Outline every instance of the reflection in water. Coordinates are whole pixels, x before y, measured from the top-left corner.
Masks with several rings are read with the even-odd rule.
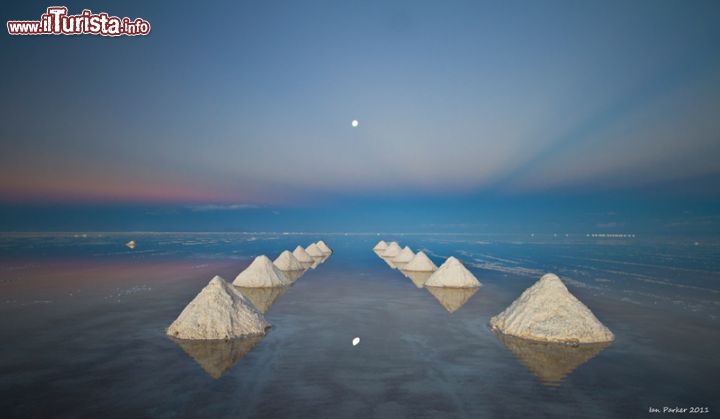
[[[382,257],[381,255],[381,259],[385,261],[388,265],[389,266],[393,269],[397,269],[396,265],[393,263],[391,258]]]
[[[305,272],[304,270],[298,270],[294,271],[282,271],[288,279],[292,282],[294,282],[302,276]]]
[[[330,256],[331,255],[325,255],[323,256],[314,256],[312,257],[314,261],[310,266],[311,269],[315,269],[318,266],[326,261]]]
[[[448,312],[453,313],[464,305],[479,289],[478,287],[470,288],[459,288],[437,287],[432,287],[430,286],[426,288],[441,304]]]
[[[547,386],[559,386],[562,380],[574,370],[594,357],[610,344],[610,342],[577,345],[573,346],[560,343],[534,341],[495,332],[496,337],[507,346],[522,363]]]
[[[229,340],[186,340],[171,338],[176,343],[206,371],[211,376],[215,379],[218,379],[228,371],[257,345],[262,340],[264,336],[255,336]]]
[[[402,271],[402,273],[414,283],[417,288],[423,288],[424,284],[427,280],[433,273],[433,272],[408,271]]]
[[[242,287],[234,286],[241,294],[249,299],[252,303],[261,313],[265,314],[275,302],[277,298],[287,291],[288,287],[267,287],[263,288],[247,287]]]

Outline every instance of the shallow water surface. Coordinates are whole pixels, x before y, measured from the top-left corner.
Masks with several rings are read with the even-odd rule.
[[[0,413],[4,417],[50,416],[175,417],[554,417],[633,418],[646,416],[649,407],[706,406],[716,415],[720,407],[716,390],[720,367],[718,322],[720,313],[720,256],[717,244],[653,239],[606,241],[519,237],[226,234],[95,234],[86,235],[21,235],[0,237],[0,332],[3,344],[0,348]],[[274,326],[265,338],[237,342],[201,344],[174,341],[165,336],[164,330],[194,296],[216,273],[231,281],[259,253],[275,258],[281,251],[323,239],[336,251],[326,262],[308,271],[284,292],[251,295]],[[568,286],[617,336],[613,344],[577,348],[535,344],[494,334],[486,324],[545,272],[556,272]],[[417,250],[424,249],[437,265],[450,254],[462,260],[484,285],[476,293],[426,289],[420,276],[405,277],[370,250],[378,239],[397,240]],[[132,238],[139,244],[133,251],[123,245]],[[352,346],[353,337],[361,337],[360,345]]]

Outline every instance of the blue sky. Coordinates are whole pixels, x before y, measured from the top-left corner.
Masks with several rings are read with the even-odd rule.
[[[65,2],[71,15],[85,9],[150,21],[153,30],[147,37],[47,36],[23,37],[4,35],[0,104],[0,201],[8,208],[56,205],[92,207],[226,205],[277,208],[354,208],[391,202],[393,208],[439,208],[434,214],[448,214],[461,205],[498,209],[555,200],[559,203],[601,201],[639,208],[649,200],[717,203],[720,165],[720,4],[713,1],[660,1],[607,2],[347,1],[171,3],[147,2]],[[4,20],[38,19],[49,3],[25,2],[0,6]],[[361,121],[358,129],[350,126],[352,118]]]

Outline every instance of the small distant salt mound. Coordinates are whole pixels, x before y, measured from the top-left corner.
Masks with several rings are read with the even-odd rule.
[[[273,263],[278,268],[283,271],[301,271],[306,269],[295,257],[292,253],[287,250],[285,250],[277,257]]]
[[[128,248],[133,249],[136,247],[136,243],[133,239],[125,244]]]
[[[470,271],[457,259],[451,256],[437,269],[424,285],[427,287],[440,287],[469,288],[479,287],[482,285]]]
[[[323,254],[324,255],[328,255],[332,254],[332,251],[323,240],[321,240],[316,243],[316,244]]]
[[[432,272],[437,270],[437,267],[429,258],[423,251],[418,251],[415,255],[411,261],[406,264],[402,269],[406,271],[423,272]]]
[[[301,263],[306,264],[310,264],[314,263],[314,259],[307,253],[303,247],[298,245],[293,252],[293,256]]]
[[[389,243],[386,249],[381,253],[381,256],[387,258],[393,258],[397,256],[402,250],[398,243],[393,241],[394,242]]]
[[[405,264],[409,262],[413,259],[415,255],[409,246],[405,246],[398,255],[393,258],[393,262],[397,265],[398,264]]]
[[[561,280],[555,274],[545,274],[542,278],[529,288],[505,310],[490,320],[490,325],[492,329],[506,334],[532,340],[552,342],[575,343],[588,343],[609,342],[614,340],[614,334],[599,321],[587,307],[569,292]]]
[[[319,258],[324,256],[323,252],[322,251],[318,246],[316,243],[312,243],[304,250],[308,253],[307,254],[314,258]]]
[[[246,336],[256,336],[265,334],[270,325],[263,316],[252,304],[221,277],[215,276],[185,308],[167,330],[167,335],[180,339],[231,339]]]
[[[386,250],[388,246],[388,245],[384,240],[380,240],[374,247],[373,250],[377,252]]]
[[[290,285],[291,281],[286,277],[282,271],[275,266],[267,256],[262,255],[255,258],[251,264],[234,279],[233,285],[241,287],[280,287]]]

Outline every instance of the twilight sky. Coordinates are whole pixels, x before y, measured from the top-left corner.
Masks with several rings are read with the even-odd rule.
[[[347,1],[157,2],[135,1],[64,2],[72,15],[86,8],[122,17],[140,17],[152,23],[152,33],[146,37],[52,36],[3,36],[0,94],[0,203],[84,203],[297,206],[344,202],[366,202],[392,196],[398,199],[461,200],[476,197],[565,195],[659,190],[717,198],[720,187],[720,4],[716,1],[430,1]],[[50,4],[32,1],[0,6],[2,20],[37,20]],[[357,129],[350,126],[352,118],[361,121]]]

